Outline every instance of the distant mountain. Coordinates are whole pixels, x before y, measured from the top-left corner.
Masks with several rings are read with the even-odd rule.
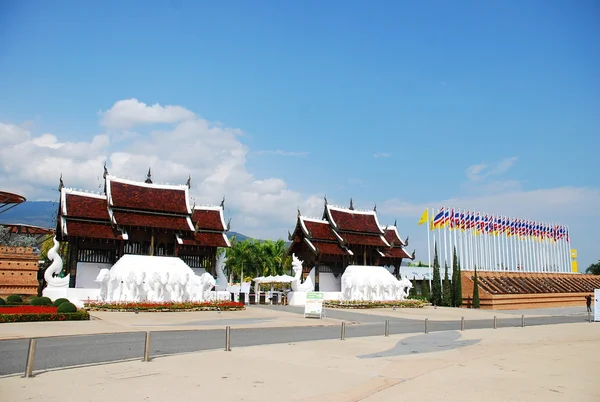
[[[58,202],[46,201],[28,201],[16,206],[0,215],[0,223],[9,224],[24,224],[48,228],[54,228],[58,205]],[[243,241],[251,238],[243,234],[232,231],[227,233],[229,239],[235,236],[237,241]]]
[[[11,224],[24,224],[49,228],[54,228],[58,205],[58,202],[46,201],[27,201],[14,207],[0,215],[0,223]]]

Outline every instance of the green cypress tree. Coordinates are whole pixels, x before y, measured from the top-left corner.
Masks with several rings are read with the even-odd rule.
[[[437,306],[442,305],[442,295],[441,282],[439,261],[438,260],[437,245],[434,245],[434,252],[433,273],[431,294],[431,298],[430,300],[433,305]]]
[[[413,277],[412,283],[412,287],[409,291],[409,296],[410,298],[414,298],[418,296],[417,291],[416,283],[416,279]]]
[[[472,307],[477,309],[480,308],[479,287],[477,274],[476,267],[475,268],[474,273],[474,277],[473,282],[474,280],[473,300]]]
[[[456,307],[460,307],[462,304],[462,294],[461,273],[460,266],[458,258],[456,251],[456,247],[454,247],[453,254],[453,260],[452,265],[453,269],[452,276],[452,285],[451,283],[452,291],[452,306]]]
[[[452,290],[449,278],[448,267],[447,263],[445,263],[445,273],[443,283],[442,300],[443,306],[451,307],[452,305]]]
[[[426,300],[430,300],[431,294],[431,292],[428,279],[427,281],[425,278],[422,282],[422,297]]]

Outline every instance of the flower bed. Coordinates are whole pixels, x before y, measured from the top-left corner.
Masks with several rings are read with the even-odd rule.
[[[57,311],[57,307],[51,306],[45,306],[23,305],[13,305],[11,306],[6,306],[0,307],[0,314],[33,314],[56,313]]]
[[[87,300],[83,306],[90,311],[111,311],[126,312],[143,311],[147,312],[194,311],[227,311],[244,310],[245,307],[243,303],[227,301],[207,302],[117,302],[100,302]]]
[[[427,304],[420,300],[402,300],[400,301],[325,301],[323,304],[324,307],[333,308],[360,309],[377,308],[422,308]]]
[[[86,310],[81,310],[74,313],[27,313],[5,314],[0,314],[0,323],[28,322],[39,321],[72,321],[89,320],[90,318],[89,314]]]

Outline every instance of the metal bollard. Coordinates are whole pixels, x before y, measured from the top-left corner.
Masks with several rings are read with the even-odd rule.
[[[341,327],[341,333],[340,340],[345,340],[346,332],[346,326],[345,322],[342,322]]]
[[[523,314],[521,317],[521,327],[524,327],[525,325],[525,319]]]
[[[389,330],[390,324],[390,320],[386,320],[385,323],[385,332],[384,336],[386,337],[389,337]]]
[[[33,368],[35,360],[36,347],[37,341],[36,339],[30,339],[29,347],[28,352],[26,364],[25,378],[29,378],[33,376]]]
[[[227,326],[226,329],[226,340],[225,351],[231,351],[231,343],[230,345],[231,339],[231,330],[230,326]]]
[[[146,334],[145,339],[144,356],[143,361],[145,362],[149,362],[150,360],[150,342],[151,338],[150,331],[147,331]]]
[[[428,326],[428,318],[425,318],[425,332],[426,334],[429,333]]]
[[[494,316],[493,327],[495,329],[497,329],[497,318],[498,317]]]
[[[465,318],[463,317],[461,317],[461,321],[460,328],[461,331],[464,331],[465,327]]]

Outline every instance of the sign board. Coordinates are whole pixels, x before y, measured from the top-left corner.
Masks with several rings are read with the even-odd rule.
[[[571,249],[570,251],[571,257],[572,259],[576,259],[577,257],[577,250],[575,249]]]
[[[600,289],[595,289],[594,292],[594,321],[599,322],[600,322]]]
[[[307,292],[305,308],[304,313],[304,317],[311,317],[322,318],[323,312],[323,301],[324,297],[323,293],[319,292]]]

